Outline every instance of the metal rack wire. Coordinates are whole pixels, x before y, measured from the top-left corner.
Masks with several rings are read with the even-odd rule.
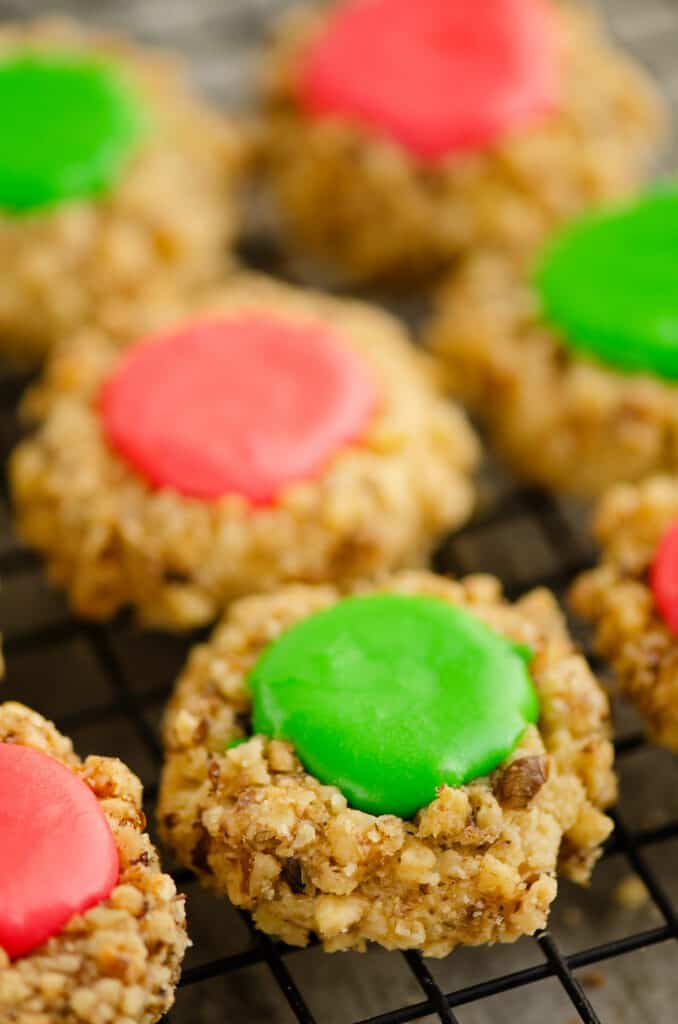
[[[616,745],[623,784],[615,831],[605,850],[604,864],[614,860],[641,879],[650,898],[641,915],[614,911],[614,935],[603,939],[596,934],[611,893],[594,889],[580,898],[567,891],[555,907],[565,922],[575,900],[587,926],[557,927],[521,941],[519,956],[506,946],[461,961],[468,978],[446,960],[440,966],[414,953],[366,954],[360,985],[355,960],[348,954],[314,959],[314,950],[294,950],[252,929],[249,919],[199,891],[186,871],[174,872],[179,886],[192,888],[188,909],[196,945],[183,973],[177,1006],[166,1019],[174,1024],[214,1024],[218,1021],[395,1024],[424,1019],[456,1024],[506,1020],[505,1010],[495,1011],[492,998],[517,993],[521,1001],[510,1017],[521,1022],[569,1014],[566,1024],[622,1024],[639,1018],[667,1024],[674,1019],[678,988],[678,890],[671,882],[671,867],[678,845],[678,766],[667,754],[660,773],[655,764],[637,765],[649,748],[635,726],[621,733]],[[40,563],[20,546],[13,535],[7,495],[0,495],[0,614],[9,672],[1,697],[23,700],[55,720],[62,731],[72,736],[80,752],[120,754],[143,779],[151,822],[161,756],[157,723],[177,672],[194,637],[180,639],[137,632],[126,619],[99,627],[73,619],[60,597],[45,587]],[[494,466],[486,472],[480,511],[470,525],[442,545],[436,558],[439,571],[457,574],[486,569],[500,575],[511,598],[543,584],[562,596],[574,574],[591,563],[593,551],[578,509],[535,490],[517,485]],[[280,0],[201,0],[189,6],[176,0],[137,2],[108,0],[95,6],[72,0],[66,8],[171,45],[178,40],[195,57],[209,55],[199,74],[222,98],[233,89],[233,77],[219,75],[217,62],[240,53],[237,77],[248,64],[248,53],[269,13],[286,5]],[[604,0],[621,40],[650,65],[673,97],[678,97],[678,75],[673,67],[678,48],[678,0]],[[643,1009],[649,990],[624,983],[622,1002],[596,998],[601,966],[623,961],[626,955],[663,946],[669,950],[652,978],[663,999]],[[14,408],[27,378],[0,373],[0,444],[5,455],[18,435]],[[0,0],[0,16],[20,16],[45,10],[38,0]],[[542,982],[555,984],[546,997],[536,995]]]

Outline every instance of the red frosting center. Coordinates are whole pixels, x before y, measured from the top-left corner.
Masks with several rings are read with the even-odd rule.
[[[678,634],[678,520],[671,525],[662,538],[657,548],[651,572],[651,584],[657,608],[672,632]]]
[[[118,852],[107,820],[94,794],[80,777],[56,760],[37,750],[3,742],[0,746],[0,945],[11,959],[25,955],[59,932],[72,917],[107,899],[117,882],[119,874]]]
[[[553,108],[558,90],[558,55],[553,13],[546,0],[349,0],[336,9],[304,54],[298,78],[298,96],[303,109],[310,115],[341,117],[357,123],[374,134],[394,140],[421,160],[437,160],[455,152],[485,148],[512,130],[521,127]]]
[[[231,494],[241,495],[257,506],[272,503],[286,486],[315,477],[342,446],[360,438],[377,401],[372,379],[360,360],[324,323],[286,320],[266,313],[250,312],[222,319],[192,323],[131,348],[102,389],[100,404],[104,430],[110,444],[154,487],[168,487],[193,498],[216,499]]]

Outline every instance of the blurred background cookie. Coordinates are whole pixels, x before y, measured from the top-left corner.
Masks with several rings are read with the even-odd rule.
[[[571,602],[574,609],[593,624],[596,649],[613,667],[622,692],[633,702],[642,715],[651,739],[678,752],[678,479],[658,475],[636,486],[620,485],[604,496],[596,512],[595,534],[603,549],[598,566],[580,576],[571,589]]]
[[[631,481],[658,470],[678,470],[678,272],[675,255],[678,238],[678,187],[669,184],[632,201],[585,215],[559,231],[532,259],[519,261],[503,252],[488,252],[470,258],[438,293],[437,312],[428,328],[428,342],[442,362],[451,391],[463,397],[487,425],[492,443],[521,476],[559,491],[594,496],[616,481]]]
[[[223,270],[235,223],[233,189],[242,152],[237,132],[224,116],[211,110],[192,93],[177,61],[140,48],[120,37],[92,33],[65,19],[0,24],[0,225],[0,351],[28,364],[38,359],[60,337],[87,323],[98,322],[115,327],[146,294],[160,287],[188,287],[218,276]]]
[[[656,89],[633,61],[615,48],[588,9],[540,0],[426,0],[347,0],[325,11],[299,12],[284,22],[264,65],[264,91],[260,141],[264,183],[272,196],[285,243],[316,274],[318,260],[331,275],[355,281],[385,279],[409,285],[463,253],[497,243],[519,251],[534,247],[550,228],[586,206],[631,191],[647,171],[664,132],[665,110]]]

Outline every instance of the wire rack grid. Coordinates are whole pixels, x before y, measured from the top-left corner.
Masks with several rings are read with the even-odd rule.
[[[419,1019],[454,1024],[482,1024],[509,1019],[525,1024],[550,1019],[556,1024],[622,1024],[643,1019],[665,1024],[675,1020],[678,997],[678,885],[674,877],[678,851],[678,765],[675,759],[648,746],[630,711],[621,708],[616,746],[623,793],[615,815],[616,827],[590,890],[583,893],[565,884],[548,929],[511,947],[457,952],[442,962],[427,961],[414,952],[325,955],[316,947],[298,951],[253,930],[249,918],[202,892],[186,871],[173,872],[180,887],[189,893],[189,921],[194,943],[183,974],[177,1003],[166,1019],[173,1024],[215,1024],[222,1021],[321,1024],[401,1024]],[[125,617],[105,626],[91,625],[72,617],[61,597],[45,585],[39,562],[18,543],[12,529],[8,497],[0,494],[0,611],[8,670],[3,696],[24,701],[54,720],[82,752],[120,755],[142,777],[151,822],[162,756],[157,725],[173,681],[195,637],[181,638],[139,633]],[[547,585],[562,597],[575,573],[591,564],[594,554],[585,526],[586,510],[517,483],[490,463],[483,472],[479,510],[473,521],[439,548],[436,568],[454,574],[488,570],[500,576],[511,598],[536,586]],[[188,51],[201,82],[220,100],[242,102],[256,44],[269,17],[287,5],[285,0],[198,0],[189,6],[178,0],[107,0],[94,7],[85,0],[70,0],[68,12]],[[606,0],[602,5],[620,39],[654,70],[671,99],[678,100],[678,0]],[[28,379],[4,370],[0,375],[0,440],[5,457],[19,434],[14,410]],[[46,11],[37,0],[0,0],[0,16],[25,16]],[[648,896],[627,905],[612,898],[620,886]]]

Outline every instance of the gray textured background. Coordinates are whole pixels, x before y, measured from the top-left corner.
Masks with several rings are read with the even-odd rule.
[[[167,692],[190,641],[140,634],[123,622],[92,631],[71,619],[61,598],[46,588],[38,562],[21,550],[12,535],[7,502],[0,503],[0,619],[6,639],[8,675],[3,694],[30,703],[71,733],[80,752],[120,755],[142,776],[152,798],[157,771],[157,724]],[[65,10],[93,23],[132,31],[142,40],[180,49],[191,59],[196,83],[226,107],[241,108],[249,99],[257,48],[275,14],[288,6],[287,0],[103,0],[70,0],[59,8],[34,0],[0,0],[0,16],[21,16]],[[483,478],[481,506],[474,523],[446,546],[441,563],[452,571],[490,570],[501,576],[513,594],[536,582],[561,582],[593,556],[584,528],[586,512],[572,503],[556,503],[521,488],[497,468],[489,466]],[[329,956],[315,949],[286,955],[287,967],[319,1023],[344,1024],[423,999],[403,957],[381,951]],[[631,736],[619,761],[622,790],[620,818],[643,842],[641,857],[652,867],[663,895],[678,909],[678,839],[664,839],[678,818],[678,760],[633,739],[638,727],[630,710],[617,706],[619,736]],[[678,1018],[678,947],[669,940],[576,972],[603,1024],[670,1024]],[[564,883],[551,920],[551,932],[566,955],[663,925],[665,920],[652,902],[634,911],[621,909],[613,897],[617,884],[631,873],[630,861],[617,849],[603,860],[588,891]],[[285,1024],[294,1020],[268,966],[260,963],[183,989],[169,1018],[172,1024],[216,1024],[220,1022]],[[613,32],[660,78],[674,105],[678,100],[678,0],[608,0],[600,5],[608,15]],[[555,977],[455,1010],[461,1024],[487,1024],[509,1020],[525,1024],[575,1024],[576,1014]],[[186,963],[190,967],[252,948],[253,941],[245,924],[225,902],[217,902],[189,882],[189,917],[194,946]],[[428,964],[446,992],[544,961],[539,946],[529,938],[511,947],[460,951],[443,961]],[[17,436],[13,408],[23,381],[0,375],[0,435],[5,452]]]

